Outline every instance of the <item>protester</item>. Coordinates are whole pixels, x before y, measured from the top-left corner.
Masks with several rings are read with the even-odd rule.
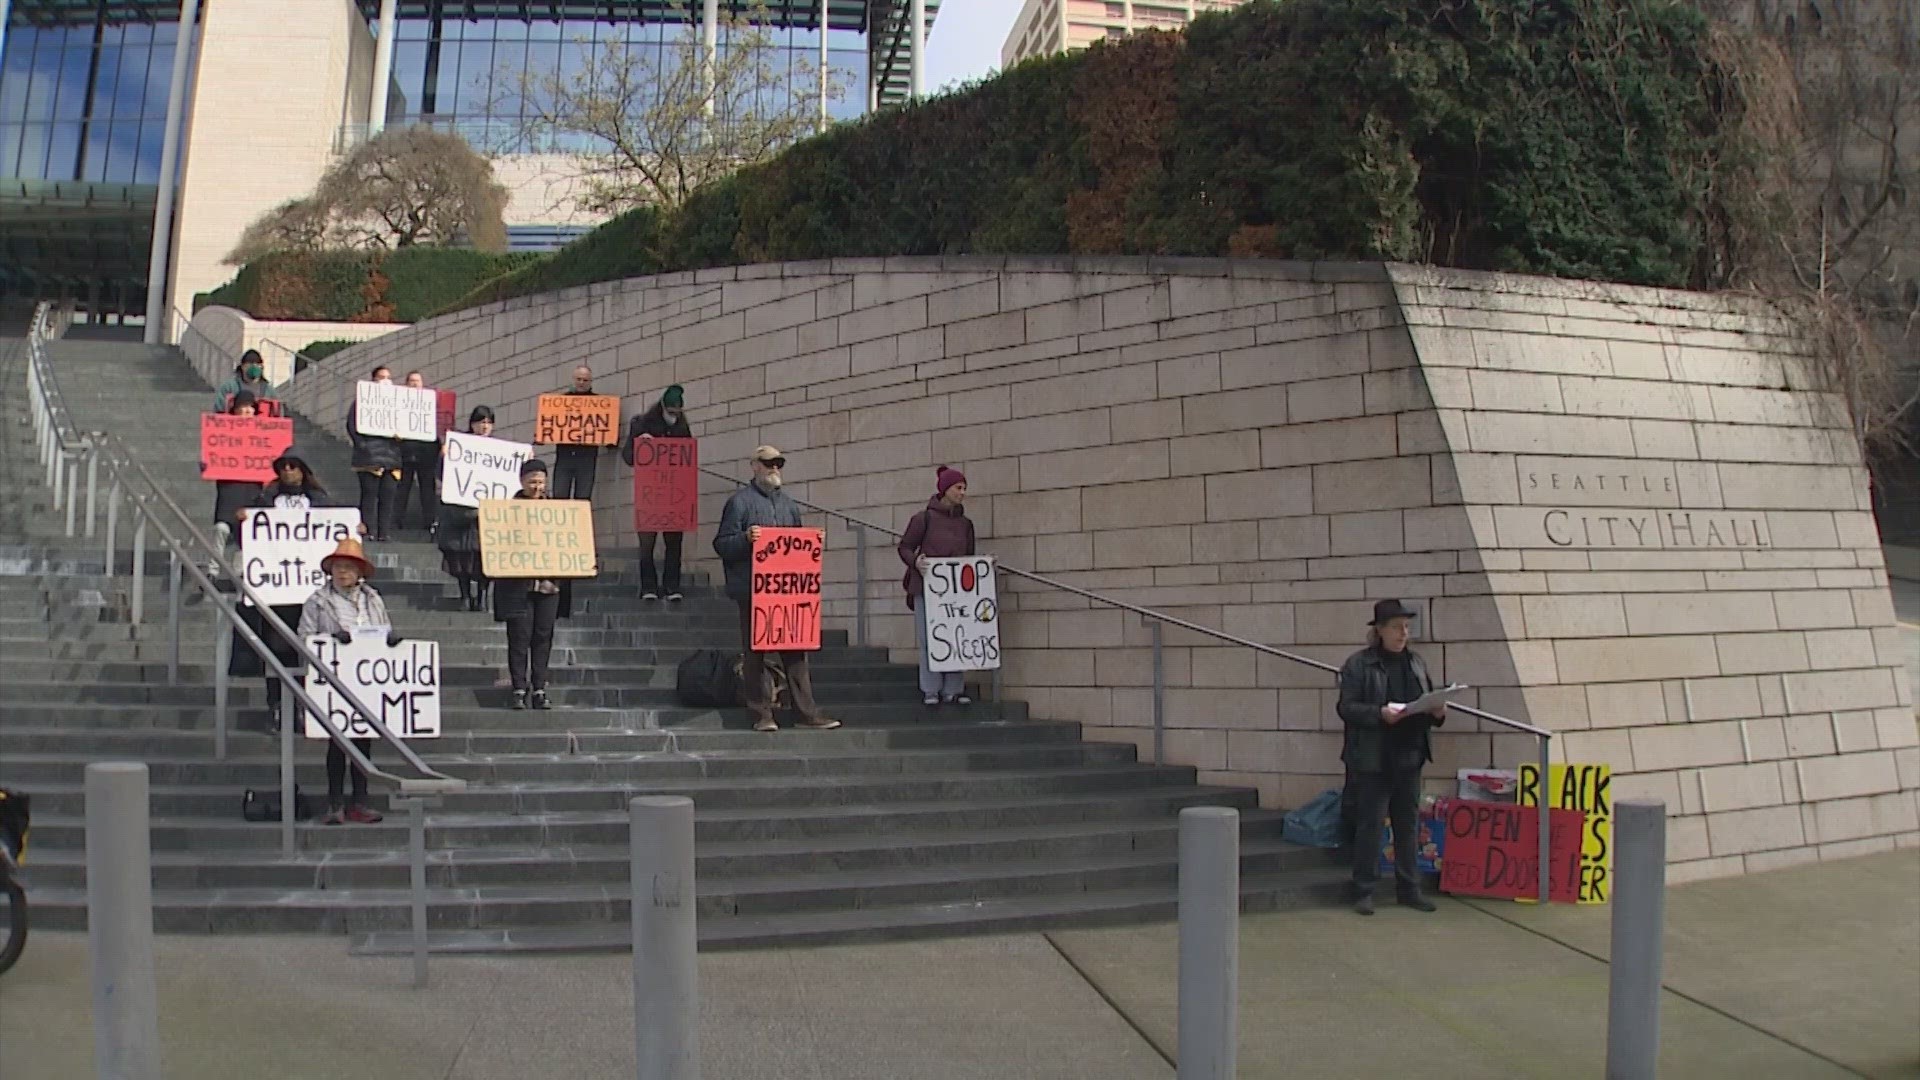
[[[232,534],[241,511],[252,505],[263,485],[257,481],[215,480],[214,522],[217,534],[216,539],[223,548],[232,545]],[[252,392],[244,389],[234,393],[223,411],[230,416],[251,417],[256,415],[256,398]],[[202,461],[201,465],[203,473],[207,465]]]
[[[231,375],[216,388],[213,412],[227,412],[235,395],[243,391],[250,393],[257,402],[272,399],[272,385],[265,377],[262,356],[257,350],[247,349]]]
[[[443,556],[443,569],[458,582],[461,598],[470,612],[483,611],[486,602],[488,583],[482,571],[477,508],[442,502],[438,506],[435,535],[437,545]],[[471,410],[467,433],[491,438],[495,421],[494,412],[486,405]]]
[[[403,528],[407,508],[413,489],[418,488],[422,528],[428,530],[431,539],[437,524],[440,470],[440,445],[438,441],[402,440],[401,445],[401,468],[398,479],[394,513],[394,528]],[[405,376],[404,386],[417,389],[426,389],[423,373],[413,370]]]
[[[598,458],[603,448],[597,445],[561,445],[555,446],[551,493],[549,497],[557,499],[575,499],[591,501],[595,484]],[[574,370],[571,389],[565,392],[566,396],[594,396],[592,371],[583,363]]]
[[[666,438],[692,439],[692,434],[684,412],[684,390],[677,384],[668,386],[657,403],[631,421],[627,440],[621,451],[626,465],[634,466],[636,443],[643,439]],[[663,578],[654,560],[655,538],[664,535],[652,532],[639,532],[638,537],[643,600],[657,600],[663,591],[668,602],[681,601],[681,569],[684,532],[664,533],[665,565]]]
[[[238,510],[235,517],[243,522],[250,508],[307,510],[337,505],[302,457],[289,453],[277,458],[272,465],[277,479],[257,489],[250,507]],[[228,674],[243,677],[264,677],[270,729],[277,731],[285,719],[283,685],[235,630]],[[274,631],[253,605],[242,605],[241,618],[258,635],[281,664],[293,670],[301,663],[301,652],[296,641]],[[290,629],[296,628],[303,614],[303,604],[273,605],[270,610]]]
[[[571,582],[546,579],[513,579],[493,582],[494,619],[506,624],[508,644],[508,666],[513,689],[513,709],[551,709],[547,688],[555,622],[571,614]],[[548,468],[540,459],[530,459],[520,469],[522,489],[514,499],[548,499]]]
[[[761,655],[752,648],[752,550],[762,528],[802,527],[800,509],[782,489],[785,458],[777,448],[762,445],[755,450],[751,458],[752,480],[728,498],[712,546],[723,563],[726,593],[737,603],[743,650],[742,677],[756,731],[769,732],[779,729],[773,714],[772,686]],[[801,714],[800,727],[826,730],[840,727],[841,723],[822,714],[814,698],[806,651],[783,651],[781,655],[795,710]]]
[[[926,507],[911,518],[896,550],[907,567],[903,583],[909,610],[914,610],[924,587],[923,576],[928,558],[963,557],[975,555],[975,529],[972,521],[965,516],[963,504],[968,490],[965,475],[943,464],[936,471],[936,493]],[[922,613],[915,618],[919,655],[919,684],[925,705],[933,708],[943,703],[968,705],[972,702],[965,692],[964,671],[938,672],[931,671],[926,620]]]
[[[384,601],[369,583],[375,569],[357,540],[346,539],[321,563],[329,581],[308,598],[300,615],[298,630],[302,637],[330,634],[342,644],[350,644],[356,631],[386,629],[388,647],[398,646],[402,640],[392,629]],[[337,825],[347,822],[368,824],[380,822],[384,816],[368,806],[368,782],[366,772],[357,765],[352,767],[352,795],[343,802],[342,798],[349,761],[339,742],[329,739],[327,761],[329,810],[322,824]],[[371,756],[373,738],[352,740],[363,755]]]
[[[359,479],[359,504],[363,522],[375,542],[385,542],[396,525],[395,493],[403,465],[401,440],[391,437],[361,435],[357,429],[357,402],[348,409],[347,427],[352,449],[352,467]],[[386,365],[378,365],[371,371],[371,381],[378,383],[391,383],[391,371]]]
[[[1432,759],[1430,729],[1445,723],[1445,705],[1437,706],[1431,713],[1409,714],[1405,707],[1433,688],[1423,659],[1408,647],[1413,612],[1394,599],[1375,603],[1366,647],[1349,657],[1340,671],[1337,712],[1345,727],[1342,755],[1353,791],[1354,830],[1352,880],[1355,910],[1362,915],[1374,914],[1373,892],[1378,878],[1383,813],[1391,813],[1398,903],[1426,912],[1436,909],[1422,894],[1417,858],[1419,848],[1418,811],[1422,768]]]

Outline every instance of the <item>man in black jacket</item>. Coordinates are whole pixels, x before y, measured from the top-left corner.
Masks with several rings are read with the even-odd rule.
[[[398,482],[403,466],[401,440],[393,437],[364,435],[358,432],[357,402],[348,409],[347,428],[352,450],[351,465],[358,478],[360,495],[359,502],[363,523],[373,541],[388,541],[390,532],[397,527],[397,509],[394,505]],[[376,383],[391,383],[391,371],[386,365],[378,365],[372,371],[369,378]]]
[[[1362,915],[1374,914],[1373,892],[1378,878],[1383,813],[1390,814],[1393,832],[1397,897],[1402,904],[1425,912],[1436,909],[1422,894],[1418,866],[1418,809],[1422,768],[1432,759],[1429,730],[1445,722],[1445,705],[1438,706],[1432,713],[1408,714],[1406,706],[1433,688],[1423,659],[1408,647],[1413,612],[1394,599],[1375,603],[1367,647],[1348,657],[1339,675],[1338,714],[1345,727],[1342,757],[1348,771],[1355,816],[1352,876],[1355,910]]]
[[[598,445],[557,445],[554,450],[551,499],[565,499],[592,500],[596,477],[598,457],[604,447]],[[594,396],[593,375],[588,365],[582,364],[574,369],[571,389],[564,393],[569,396]]]
[[[658,402],[642,414],[633,418],[622,451],[623,460],[629,467],[635,464],[635,446],[638,440],[660,438],[693,438],[684,411],[684,390],[677,384],[668,386]],[[666,601],[677,602],[683,598],[680,589],[682,554],[684,533],[664,533],[665,568],[664,579],[654,560],[655,538],[663,534],[641,531],[638,535],[643,600],[658,600],[664,587]]]

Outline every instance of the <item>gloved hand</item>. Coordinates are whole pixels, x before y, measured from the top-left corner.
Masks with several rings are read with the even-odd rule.
[[[405,639],[396,632],[390,632],[387,640],[387,644],[389,648],[397,647],[402,644]]]
[[[352,634],[348,631],[343,629],[337,631],[332,635],[339,643],[344,645],[352,643]]]

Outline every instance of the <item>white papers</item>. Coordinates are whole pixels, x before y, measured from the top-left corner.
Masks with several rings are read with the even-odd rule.
[[[1457,683],[1431,690],[1413,702],[1403,705],[1396,703],[1389,703],[1389,708],[1397,708],[1402,715],[1416,715],[1435,712],[1439,708],[1470,688],[1465,684]]]

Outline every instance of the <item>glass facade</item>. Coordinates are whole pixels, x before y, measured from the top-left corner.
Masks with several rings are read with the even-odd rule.
[[[9,25],[0,62],[0,178],[42,181],[83,181],[128,184],[157,184],[159,176],[168,86],[178,27],[176,23],[110,23],[102,16],[77,25]]]

